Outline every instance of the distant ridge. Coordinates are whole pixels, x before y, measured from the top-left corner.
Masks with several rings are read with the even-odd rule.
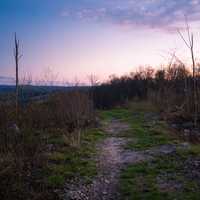
[[[0,77],[0,85],[11,85],[15,84],[15,79],[13,77],[1,76]]]
[[[80,86],[76,87],[72,86],[43,86],[27,85],[23,85],[22,88],[24,94],[28,94],[32,96],[42,95],[54,92],[69,91],[71,91],[75,89],[88,90],[89,87],[87,86]],[[3,93],[7,93],[14,92],[15,90],[15,86],[13,83],[12,85],[0,84],[0,96]]]

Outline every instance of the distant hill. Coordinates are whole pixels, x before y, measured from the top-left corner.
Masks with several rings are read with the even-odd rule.
[[[22,85],[24,86],[20,86],[21,90],[25,91],[23,92],[39,93],[39,94],[43,93],[47,93],[59,91],[65,91],[74,90],[75,88],[82,89],[86,89],[89,87],[87,86],[80,86],[76,87],[70,86],[71,87],[61,86],[40,86],[26,85]],[[0,95],[1,93],[14,92],[15,90],[15,86],[13,85],[6,85],[0,84]]]
[[[21,102],[25,103],[31,100],[45,99],[49,96],[48,95],[56,92],[71,91],[78,88],[78,89],[83,90],[88,90],[89,87],[87,86],[72,87],[56,86],[38,86],[26,85],[20,87],[19,94]],[[0,85],[0,100],[5,100],[5,98],[10,98],[8,94],[16,92],[15,91],[15,86],[13,85]]]
[[[15,90],[15,86],[9,85],[0,85],[0,94],[14,92]]]
[[[12,77],[0,76],[0,85],[13,85],[15,83],[15,79]]]

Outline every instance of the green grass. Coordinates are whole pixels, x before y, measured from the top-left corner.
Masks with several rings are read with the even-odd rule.
[[[150,119],[149,120],[148,122],[144,120],[145,115],[141,112],[134,116],[133,116],[131,120],[129,120],[129,123],[131,127],[130,133],[129,135],[134,138],[135,137],[137,142],[131,142],[129,143],[127,148],[132,149],[143,150],[156,146],[165,144],[174,143],[175,142],[174,138],[173,138],[170,136],[168,127],[159,122],[160,121],[155,122]]]
[[[59,133],[58,136],[54,136],[49,138],[48,141],[49,144],[54,144],[61,145],[65,145],[65,143],[62,137],[60,137]]]
[[[145,162],[138,164],[130,166],[122,172],[121,179],[120,178],[121,191],[122,199],[133,200],[141,199],[146,200],[152,199],[167,200],[177,199],[178,200],[190,199],[192,200],[199,199],[200,192],[200,188],[196,179],[192,181],[186,177],[190,171],[186,172],[184,170],[184,163],[186,158],[178,154],[171,156],[162,156],[157,158],[152,162]],[[166,182],[177,183],[181,185],[180,190],[175,190],[171,191],[166,184],[164,192],[159,188],[158,176],[159,177]]]
[[[108,122],[113,119],[118,119],[122,121],[127,122],[130,126],[130,130],[123,134],[123,136],[131,138],[133,138],[132,142],[130,141],[127,146],[128,149],[132,149],[143,150],[159,145],[167,144],[176,142],[175,137],[174,139],[171,135],[170,137],[170,131],[171,131],[165,122],[158,120],[154,120],[153,117],[151,119],[151,115],[158,115],[155,107],[149,103],[146,103],[143,102],[139,103],[131,103],[127,109],[125,108],[118,108],[106,111],[104,111],[100,112],[100,115],[101,119]],[[150,117],[146,117],[147,114],[150,114]]]
[[[61,175],[50,175],[48,178],[48,184],[53,187],[57,187],[62,186],[65,182],[65,177]]]
[[[200,145],[198,144],[193,144],[189,150],[188,149],[188,153],[191,155],[198,156],[200,155]],[[187,154],[187,151],[184,152]]]
[[[54,152],[49,155],[49,164],[47,172],[48,175],[47,180],[48,185],[52,187],[61,187],[65,181],[76,177],[83,179],[87,183],[91,181],[93,177],[97,174],[96,163],[94,158],[97,152],[95,146],[97,142],[105,137],[105,134],[101,130],[93,128],[87,130],[82,134],[81,143],[80,147],[78,148],[71,147],[64,145],[64,143],[62,135],[57,135],[48,140],[54,144],[63,144]]]
[[[121,199],[132,200],[198,200],[200,195],[200,183],[198,178],[188,178],[191,172],[190,166],[186,167],[188,158],[196,159],[196,158],[200,157],[200,145],[192,145],[189,149],[178,148],[176,153],[169,156],[156,156],[153,161],[148,161],[133,165],[128,166],[127,168],[123,170],[120,179],[120,183]],[[178,144],[179,142],[176,137],[171,134],[171,130],[165,122],[156,117],[158,114],[156,108],[150,106],[152,105],[143,103],[133,103],[129,105],[129,109],[123,109],[119,108],[108,111],[104,111],[101,115],[103,120],[119,119],[130,124],[130,130],[123,135],[126,137],[134,139],[129,142],[126,148],[134,150],[145,150],[155,146],[158,146],[164,144],[169,144],[173,143]],[[179,190],[172,187],[179,187]]]
[[[117,109],[108,110],[100,111],[99,114],[101,119],[105,121],[109,121],[113,119],[120,119],[125,121],[130,119],[131,117],[132,112],[127,109],[123,108],[115,108]]]
[[[193,145],[189,150],[178,149],[176,155],[156,157],[153,161],[139,163],[139,164],[129,166],[123,170],[120,179],[120,183],[121,199],[132,200],[198,200],[200,195],[200,187],[197,183],[197,180],[190,180],[186,177],[190,172],[184,172],[185,161],[188,159],[188,156],[200,156],[200,145]],[[49,141],[56,145],[60,146],[60,148],[49,156],[50,161],[47,180],[49,185],[53,187],[61,187],[67,180],[75,177],[79,177],[86,181],[84,183],[90,183],[93,178],[97,173],[96,163],[94,158],[97,153],[95,146],[97,142],[105,138],[105,134],[100,129],[88,129],[82,136],[82,140],[80,148],[75,148],[67,147],[61,136],[51,137]],[[158,114],[156,108],[149,104],[141,103],[133,103],[127,108],[118,108],[106,111],[99,111],[100,118],[104,123],[108,123],[113,119],[118,119],[129,124],[131,129],[119,135],[132,139],[127,145],[126,148],[133,150],[143,150],[160,145],[164,144],[179,143],[176,138],[171,135],[171,130],[165,122],[153,117]],[[171,192],[167,185],[164,192],[159,186],[158,177],[167,182],[181,183],[181,188],[179,191],[173,190]]]

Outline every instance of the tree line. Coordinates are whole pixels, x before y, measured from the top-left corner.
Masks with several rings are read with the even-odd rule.
[[[197,68],[195,76],[195,88],[194,85],[194,76],[189,70],[187,66],[179,60],[175,59],[165,68],[156,70],[151,67],[141,68],[137,72],[133,72],[128,75],[120,76],[122,77],[113,76],[106,82],[94,87],[93,91],[94,101],[95,106],[100,109],[106,109],[110,108],[114,106],[125,104],[125,103],[134,99],[143,100],[149,100],[156,104],[167,116],[172,117],[179,119],[186,120],[192,120],[195,126],[197,126],[200,118],[200,81],[199,64],[196,64]],[[195,100],[194,97],[194,92],[195,94]]]

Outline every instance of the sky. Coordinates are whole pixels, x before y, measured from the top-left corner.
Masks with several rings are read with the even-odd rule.
[[[157,67],[168,62],[171,53],[175,51],[178,56],[184,61],[189,62],[189,53],[187,48],[176,31],[179,30],[184,33],[185,21],[186,15],[195,39],[195,52],[197,57],[199,52],[198,42],[200,46],[200,0],[91,0],[0,0],[0,81],[13,80],[15,70],[13,52],[14,41],[13,40],[15,31],[20,42],[20,51],[22,55],[20,62],[20,78],[24,77],[35,80],[41,80],[45,78],[53,78],[59,81],[70,81],[77,80],[84,82],[89,74],[94,74],[101,80],[105,80],[112,74],[120,75],[128,73],[135,70],[140,66],[150,65]]]

